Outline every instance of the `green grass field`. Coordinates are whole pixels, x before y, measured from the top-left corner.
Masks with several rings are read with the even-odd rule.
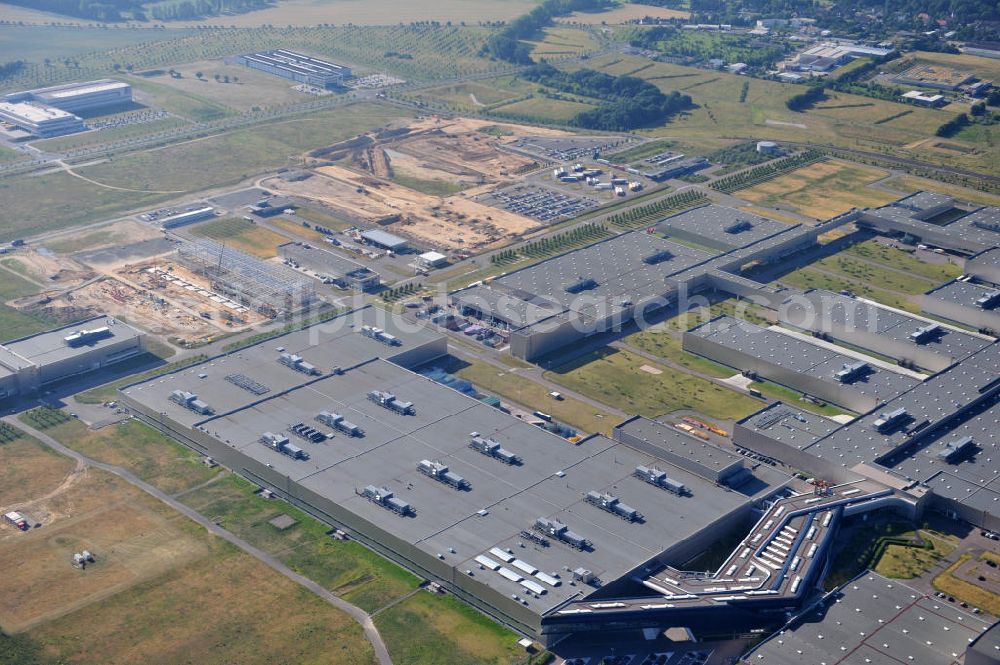
[[[63,424],[47,429],[46,433],[74,449],[92,458],[129,469],[142,479],[167,492],[174,493],[186,490],[212,479],[220,471],[208,467],[203,464],[199,455],[138,420],[131,420],[92,431],[78,420],[71,420]]]
[[[406,114],[401,110],[379,105],[359,104],[332,111],[325,111],[155,150],[127,155],[89,167],[78,167],[80,174],[104,185],[134,190],[108,189],[64,173],[0,180],[0,205],[5,205],[12,221],[0,230],[0,241],[110,218],[130,210],[151,207],[160,202],[211,187],[234,184],[252,176],[290,164],[304,151],[379,127]]]
[[[533,46],[531,56],[536,62],[545,59],[554,59],[578,56],[585,53],[597,50],[599,45],[588,32],[579,29],[562,27],[549,27],[544,29],[544,39],[537,41],[527,42]]]
[[[779,281],[787,285],[803,289],[817,288],[837,292],[844,290],[849,290],[859,295],[893,307],[914,313],[919,313],[920,309],[919,305],[902,294],[896,293],[879,288],[873,287],[866,283],[843,277],[837,277],[808,268],[803,268],[781,277]]]
[[[828,257],[814,263],[813,265],[864,284],[878,284],[879,288],[904,294],[915,295],[924,293],[935,286],[936,282],[929,281],[910,274],[879,267],[868,262],[860,260],[850,256],[837,255]],[[951,277],[944,277],[940,282],[948,281]]]
[[[449,596],[437,596],[421,591],[376,616],[375,622],[388,648],[395,665],[506,665],[524,660],[525,653],[517,644],[518,636]]]
[[[515,119],[523,119],[555,123],[565,123],[581,112],[592,109],[594,105],[562,99],[553,99],[542,97],[533,97],[533,98],[497,107],[492,110],[498,115]]]
[[[558,402],[549,395],[550,389],[518,374],[516,370],[512,371],[504,371],[481,361],[452,359],[444,368],[461,378],[471,382],[485,392],[493,393],[529,408],[539,408],[544,405],[544,411],[552,415],[557,420],[578,429],[583,433],[592,433],[597,432],[608,435],[618,419],[613,415],[599,410],[581,401],[568,397]]]
[[[185,29],[172,30],[168,33],[159,29],[131,29],[118,27],[92,28],[77,26],[53,26],[1,25],[0,30],[0,63],[19,59],[44,65],[46,58],[56,61],[67,57],[71,58],[102,49],[124,48],[168,38],[178,38],[193,34],[195,30]]]
[[[0,270],[0,342],[7,341],[39,332],[52,327],[53,322],[39,317],[24,313],[8,305],[8,301],[38,293],[41,289],[36,285],[13,274],[6,270]]]
[[[649,329],[627,336],[623,341],[632,346],[665,359],[675,364],[697,373],[719,378],[730,377],[737,371],[683,350],[680,338],[665,331],[654,329]]]
[[[193,235],[212,239],[225,244],[225,245],[261,258],[270,258],[277,255],[277,247],[289,241],[287,237],[243,219],[234,217],[215,220],[195,226],[190,230]]]
[[[952,263],[927,263],[915,258],[910,254],[904,251],[883,245],[872,240],[854,245],[845,250],[845,254],[857,256],[882,265],[909,273],[914,276],[927,279],[935,283],[942,283],[959,277],[962,273],[962,268]]]
[[[656,417],[681,409],[692,409],[711,417],[725,420],[742,418],[761,408],[758,401],[698,377],[654,363],[627,351],[603,349],[545,373],[546,378],[577,392],[625,411],[649,417]],[[649,368],[660,373],[651,373]]]
[[[253,30],[223,29],[188,31],[157,31],[158,40],[135,45],[106,48],[97,39],[91,52],[76,55],[69,65],[57,58],[48,66],[38,59],[0,84],[2,90],[14,90],[103,77],[115,72],[112,65],[117,64],[124,69],[131,65],[134,71],[160,69],[264,49],[282,47],[350,63],[360,73],[387,71],[409,80],[434,80],[497,70],[501,66],[478,55],[492,29],[469,25],[410,25],[395,16],[384,26],[351,24],[342,15],[334,21],[338,27],[313,21],[309,27],[295,27],[281,19]],[[38,43],[44,44],[50,27],[38,27]],[[408,54],[411,58],[388,57],[389,52]],[[60,28],[51,32],[57,39],[64,29]],[[224,23],[228,26],[236,17],[227,16]],[[19,58],[17,52],[11,52],[7,60]],[[484,4],[484,0],[464,0]],[[343,6],[349,3],[337,1]]]
[[[417,587],[419,579],[354,541],[338,541],[326,535],[330,527],[285,503],[261,498],[253,493],[255,487],[238,477],[231,475],[182,497],[185,503],[263,550],[275,555],[287,565],[367,611],[374,611],[404,596]],[[299,523],[281,532],[267,522],[282,513],[292,516]]]

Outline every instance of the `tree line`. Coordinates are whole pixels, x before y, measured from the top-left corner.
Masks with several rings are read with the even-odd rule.
[[[563,92],[603,100],[597,108],[578,113],[570,123],[583,128],[610,131],[627,131],[640,127],[663,124],[672,116],[693,106],[691,98],[676,91],[666,94],[653,84],[636,77],[628,76],[615,76],[589,69],[584,69],[569,73],[561,71],[548,64],[541,64],[533,67],[521,74],[522,78]]]
[[[552,25],[554,17],[571,14],[576,11],[598,11],[608,6],[608,0],[546,0],[528,13],[516,18],[487,40],[482,49],[481,55],[516,64],[532,64],[531,47],[520,40],[536,37],[543,28]]]

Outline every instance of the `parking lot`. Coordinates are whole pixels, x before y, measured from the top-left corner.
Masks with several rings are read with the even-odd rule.
[[[649,651],[628,649],[634,653],[616,654],[613,648],[612,653],[604,655],[599,654],[569,658],[565,660],[566,665],[705,665],[713,653],[713,649],[703,649],[686,651],[682,650],[669,650],[661,646]],[[620,651],[627,649],[616,649]]]
[[[593,198],[555,191],[537,186],[525,184],[495,191],[478,199],[480,202],[507,210],[543,222],[552,222],[569,218],[601,205],[600,201]]]
[[[638,142],[638,138],[617,136],[591,137],[541,137],[529,136],[509,144],[509,148],[538,157],[559,162],[572,161],[582,158],[590,158],[595,152],[599,153],[612,150],[618,150]]]

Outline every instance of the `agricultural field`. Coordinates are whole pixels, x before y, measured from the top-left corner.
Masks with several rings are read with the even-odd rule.
[[[517,367],[506,371],[481,361],[452,358],[444,369],[458,377],[472,383],[483,391],[496,394],[501,397],[529,408],[539,408],[544,404],[544,411],[552,415],[557,420],[579,430],[584,433],[598,433],[609,435],[611,429],[618,421],[615,415],[598,410],[590,405],[570,397],[565,397],[560,401],[553,400],[549,394],[550,390],[537,382],[520,377]]]
[[[820,220],[828,219],[854,208],[877,207],[896,200],[898,196],[869,187],[871,184],[888,176],[888,172],[873,168],[836,160],[830,160],[806,166],[735,194],[739,197],[764,207],[783,208]]]
[[[479,82],[466,82],[426,89],[404,95],[407,100],[435,104],[443,103],[450,108],[475,111],[497,106],[532,95],[537,87],[519,78],[507,76]]]
[[[561,124],[568,122],[581,112],[592,109],[596,105],[564,99],[555,99],[543,97],[532,97],[532,98],[497,107],[492,110],[496,115],[513,119]]]
[[[526,42],[533,46],[531,56],[537,62],[543,60],[556,60],[570,57],[574,57],[597,50],[599,46],[598,42],[586,31],[578,29],[558,27],[544,28],[544,39],[537,41]]]
[[[194,29],[179,29],[168,32],[160,29],[146,28],[130,29],[117,26],[102,28],[74,26],[2,25],[0,29],[0,62],[7,62],[18,59],[36,63],[44,63],[46,58],[53,61],[76,57],[102,49],[113,49],[129,47],[170,38],[184,37],[195,33]],[[10,20],[9,13],[14,10],[14,6],[4,6],[4,17]],[[52,21],[52,15],[45,15],[45,21]]]
[[[555,20],[560,23],[566,23],[592,25],[603,24],[611,25],[622,24],[648,17],[664,19],[687,19],[691,14],[687,11],[629,2],[620,4],[607,11],[601,12],[576,12],[566,17],[560,17]]]
[[[238,130],[229,133],[146,152],[129,154],[91,167],[79,167],[74,171],[89,181],[64,172],[0,180],[0,205],[5,206],[13,222],[0,230],[0,241],[106,219],[130,210],[140,210],[181,195],[213,187],[237,183],[256,174],[291,164],[297,154],[315,147],[322,142],[339,140],[390,123],[405,114],[403,110],[382,106],[360,104],[333,111],[319,112],[258,127]],[[199,169],[191,169],[190,164],[199,164]]]
[[[609,54],[561,66],[568,70],[590,68],[614,74],[629,73],[654,83],[666,92],[677,90],[691,96],[696,107],[663,127],[643,131],[650,136],[666,136],[689,145],[703,154],[731,145],[734,139],[768,139],[847,147],[878,152],[992,173],[1000,171],[1000,147],[962,144],[964,152],[925,150],[921,143],[932,138],[938,126],[955,115],[946,111],[920,108],[843,93],[833,93],[816,108],[802,113],[791,112],[784,103],[802,90],[800,86],[733,75],[728,73],[664,63],[653,63],[641,57]],[[744,100],[742,87],[749,82]]]
[[[307,26],[327,23],[341,25],[349,24],[378,26],[430,21],[474,24],[481,21],[509,20],[528,12],[537,4],[531,0],[436,0],[432,3],[416,3],[403,0],[367,0],[360,2],[349,0],[284,0],[280,6],[238,15],[229,15],[197,20],[196,25],[251,27],[271,25]],[[169,26],[188,25],[184,22],[170,22]]]
[[[572,390],[627,412],[654,418],[683,409],[696,410],[710,417],[726,420],[743,418],[761,407],[758,401],[704,379],[651,362],[631,352],[608,349],[603,349],[546,372],[545,377]]]
[[[501,65],[479,56],[480,49],[490,33],[490,29],[470,26],[424,25],[399,24],[394,16],[391,26],[353,25],[337,22],[341,27],[314,25],[310,27],[259,27],[253,30],[225,29],[189,31],[162,31],[160,41],[100,50],[75,56],[69,65],[55,57],[49,65],[40,60],[30,62],[20,71],[4,80],[0,88],[4,91],[103,77],[115,73],[114,64],[135,72],[175,67],[188,63],[221,58],[228,55],[278,47],[299,50],[354,66],[359,74],[385,71],[408,80],[434,80],[499,70]],[[129,82],[142,81],[142,76],[129,76]],[[281,20],[274,24],[287,26],[289,21]],[[235,17],[225,17],[227,24]]]
[[[237,85],[233,84],[217,84],[213,81],[204,81],[204,88],[196,91],[165,85],[167,78],[155,79],[133,76],[126,80],[133,86],[135,100],[148,107],[165,110],[177,117],[194,122],[209,122],[236,115],[235,110],[211,98],[219,90],[209,90],[208,86]],[[102,138],[100,131],[94,138]]]
[[[261,258],[271,258],[277,256],[277,246],[288,242],[288,238],[249,221],[239,218],[231,217],[216,220],[195,226],[191,230],[192,235],[211,239],[223,243],[227,246]]]
[[[450,596],[438,596],[425,592],[419,592],[376,616],[375,622],[386,644],[395,665],[504,665],[524,661],[524,651],[516,644],[517,636]]]

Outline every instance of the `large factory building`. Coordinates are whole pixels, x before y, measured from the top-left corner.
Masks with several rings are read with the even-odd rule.
[[[30,394],[49,384],[69,377],[94,371],[140,354],[144,351],[144,336],[142,332],[110,316],[101,316],[60,328],[0,344],[0,399]]]
[[[630,591],[635,579],[670,564],[680,565],[706,549],[724,532],[750,528],[765,500],[784,490],[791,478],[773,468],[745,469],[744,459],[663,428],[633,424],[629,441],[592,436],[577,445],[411,371],[447,353],[446,339],[434,331],[393,322],[377,309],[365,308],[312,328],[289,334],[122,389],[122,401],[135,415],[429,580],[518,631],[549,642],[571,630],[557,619],[565,605]]]

